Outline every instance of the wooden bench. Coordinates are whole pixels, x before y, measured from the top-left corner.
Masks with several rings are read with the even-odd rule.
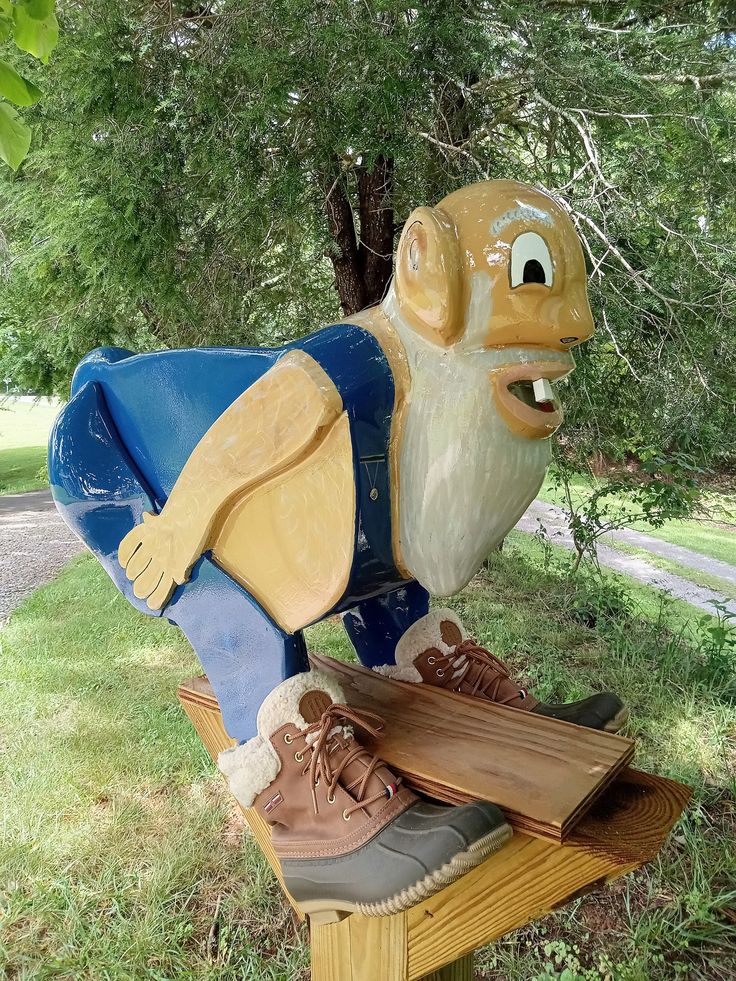
[[[380,918],[353,915],[332,924],[311,924],[312,981],[473,981],[473,950],[646,863],[655,856],[690,798],[689,787],[629,768],[634,743],[620,736],[600,733],[424,686],[393,682],[360,667],[313,655],[314,666],[338,676],[349,704],[379,712],[387,721],[387,734],[374,748],[411,786],[439,800],[455,802],[484,798],[499,804],[516,830],[511,842],[474,871],[406,913]],[[233,744],[223,726],[217,702],[206,678],[195,678],[179,686],[179,699],[212,757]],[[279,864],[272,850],[269,828],[253,809],[245,809],[245,817],[280,882]],[[299,917],[303,915],[287,894]]]

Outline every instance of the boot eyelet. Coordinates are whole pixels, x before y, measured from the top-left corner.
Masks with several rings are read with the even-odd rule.
[[[428,664],[435,664],[436,662],[436,658],[432,656],[429,656],[427,660]]]
[[[285,743],[290,745],[293,741],[293,737],[288,733],[284,734],[284,741]]]
[[[316,787],[314,788],[319,787],[320,783],[320,777],[318,776],[316,780],[314,786]]]
[[[295,759],[298,763],[302,763],[304,760],[304,756],[302,752],[298,751],[299,752],[296,752],[294,757]]]
[[[436,675],[439,677],[443,677],[445,672],[444,671],[444,670],[439,669],[436,671]]]
[[[349,814],[348,813],[346,808],[343,812],[342,817],[343,815],[343,820],[347,822],[351,819],[351,815]]]
[[[329,794],[328,792],[327,799],[328,804],[334,804],[336,800],[334,794]]]

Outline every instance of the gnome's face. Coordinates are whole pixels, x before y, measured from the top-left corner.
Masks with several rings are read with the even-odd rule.
[[[553,385],[575,367],[569,349],[589,337],[593,328],[586,292],[585,268],[579,240],[564,210],[546,194],[514,182],[486,182],[455,192],[434,209],[420,208],[410,217],[400,240],[394,286],[383,307],[405,346],[412,386],[400,436],[399,483],[400,542],[403,560],[414,577],[434,595],[450,595],[463,587],[522,515],[540,487],[550,457],[549,438],[562,423],[562,411]]]

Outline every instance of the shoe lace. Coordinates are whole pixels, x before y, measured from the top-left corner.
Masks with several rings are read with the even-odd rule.
[[[440,670],[452,670],[456,691],[474,664],[479,668],[469,694],[475,695],[480,691],[498,704],[509,704],[519,699],[523,700],[527,694],[525,689],[519,688],[504,696],[499,696],[500,688],[506,683],[514,684],[510,676],[509,670],[502,660],[472,639],[467,639],[460,644],[449,654],[436,660],[437,664],[443,664]]]
[[[314,814],[319,813],[316,789],[321,779],[326,783],[328,800],[332,796],[343,773],[353,762],[360,761],[364,767],[363,775],[341,786],[356,801],[343,812],[347,816],[380,800],[393,797],[402,782],[402,777],[396,777],[394,783],[369,797],[365,797],[368,783],[378,767],[385,765],[379,757],[371,753],[353,739],[352,733],[344,735],[344,723],[356,725],[375,738],[379,738],[385,722],[378,714],[365,710],[358,710],[344,704],[334,703],[327,708],[319,719],[300,734],[311,750],[311,756],[302,771],[302,775],[309,773]],[[335,765],[333,757],[337,751],[347,747],[347,751]]]

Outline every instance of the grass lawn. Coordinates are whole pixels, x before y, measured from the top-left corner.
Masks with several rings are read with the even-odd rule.
[[[306,934],[295,926],[266,865],[175,698],[176,683],[199,669],[179,630],[131,610],[91,557],[74,560],[57,581],[35,593],[2,630],[3,682],[0,686],[0,808],[0,976],[17,979],[221,979],[225,981],[308,981]],[[480,639],[505,658],[545,698],[576,698],[602,686],[619,690],[632,706],[638,765],[687,781],[695,787],[695,802],[656,861],[593,896],[582,899],[478,953],[476,978],[492,981],[662,981],[679,978],[733,981],[736,958],[736,721],[733,638],[712,619],[701,625],[645,590],[625,595],[614,579],[598,580],[588,573],[570,581],[556,554],[526,536],[517,536],[452,604]],[[346,658],[351,652],[339,623],[326,623],[308,631],[311,646]]]
[[[28,402],[15,399],[2,399],[0,403],[0,493],[17,493],[39,489],[49,484],[45,471],[49,433],[60,406],[45,399],[37,402]]]
[[[654,537],[682,546],[732,565],[736,565],[736,532],[723,527],[689,520],[685,521],[673,520],[661,529],[650,529],[643,525],[637,526],[641,530]]]
[[[47,446],[38,446],[0,450],[0,494],[23,493],[29,491],[41,489],[49,484],[46,474],[47,454]]]
[[[704,501],[713,519],[706,520],[691,519],[668,521],[662,528],[653,528],[643,522],[634,522],[630,526],[649,535],[731,564],[736,565],[736,495],[713,491],[704,493]],[[548,474],[538,496],[546,502],[565,506],[564,493],[555,485],[554,478]],[[571,482],[571,495],[574,503],[584,500],[594,487],[594,480],[578,474]]]

